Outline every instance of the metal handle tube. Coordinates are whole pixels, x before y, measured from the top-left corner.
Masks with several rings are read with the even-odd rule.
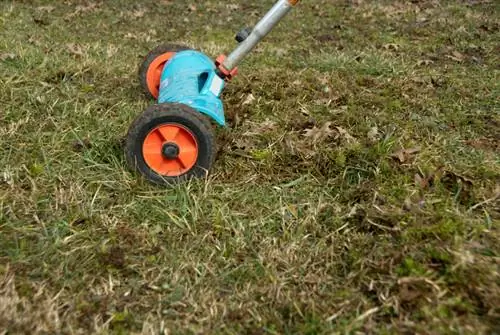
[[[222,65],[229,71],[231,71],[242,61],[245,56],[249,54],[258,43],[270,32],[293,7],[298,1],[284,0],[279,0],[258,23],[254,28],[249,36],[225,59]]]

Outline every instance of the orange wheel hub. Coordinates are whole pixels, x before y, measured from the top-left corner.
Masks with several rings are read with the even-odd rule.
[[[144,140],[142,149],[145,162],[150,168],[160,175],[170,177],[174,177],[179,176],[189,171],[195,165],[198,158],[198,145],[194,134],[184,126],[177,124],[165,124],[157,127],[150,132]]]
[[[165,64],[175,55],[175,52],[167,52],[155,58],[148,68],[146,76],[147,85],[150,92],[152,96],[156,99],[158,98],[161,75],[163,69]]]

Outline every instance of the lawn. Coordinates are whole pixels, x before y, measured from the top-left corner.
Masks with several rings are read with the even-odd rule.
[[[304,1],[246,59],[224,93],[227,128],[216,127],[218,155],[209,177],[168,188],[151,185],[126,167],[123,151],[124,138],[132,121],[154,102],[145,98],[139,86],[137,70],[146,53],[161,43],[182,43],[215,57],[233,50],[235,32],[256,22],[274,1],[90,0],[0,0],[0,334],[471,334],[500,334],[500,46],[500,4],[495,0],[415,1],[322,0]]]

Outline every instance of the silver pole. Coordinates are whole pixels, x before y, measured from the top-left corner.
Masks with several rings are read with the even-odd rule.
[[[224,61],[222,65],[229,71],[232,71],[242,60],[245,56],[249,54],[252,50],[281,20],[294,6],[290,3],[295,3],[298,1],[283,0],[279,0],[259,22],[253,29],[251,33]]]

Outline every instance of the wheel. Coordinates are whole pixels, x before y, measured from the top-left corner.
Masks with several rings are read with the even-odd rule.
[[[175,103],[164,103],[150,106],[131,124],[126,138],[125,153],[127,162],[132,169],[138,172],[151,182],[160,185],[166,185],[173,184],[193,178],[201,178],[207,175],[214,161],[216,150],[213,128],[208,118],[199,112],[186,105]]]
[[[177,51],[190,50],[187,46],[172,44],[161,45],[152,50],[147,54],[139,68],[139,78],[141,86],[144,92],[149,99],[157,99],[159,94],[159,90],[161,74],[166,62],[174,56]]]

